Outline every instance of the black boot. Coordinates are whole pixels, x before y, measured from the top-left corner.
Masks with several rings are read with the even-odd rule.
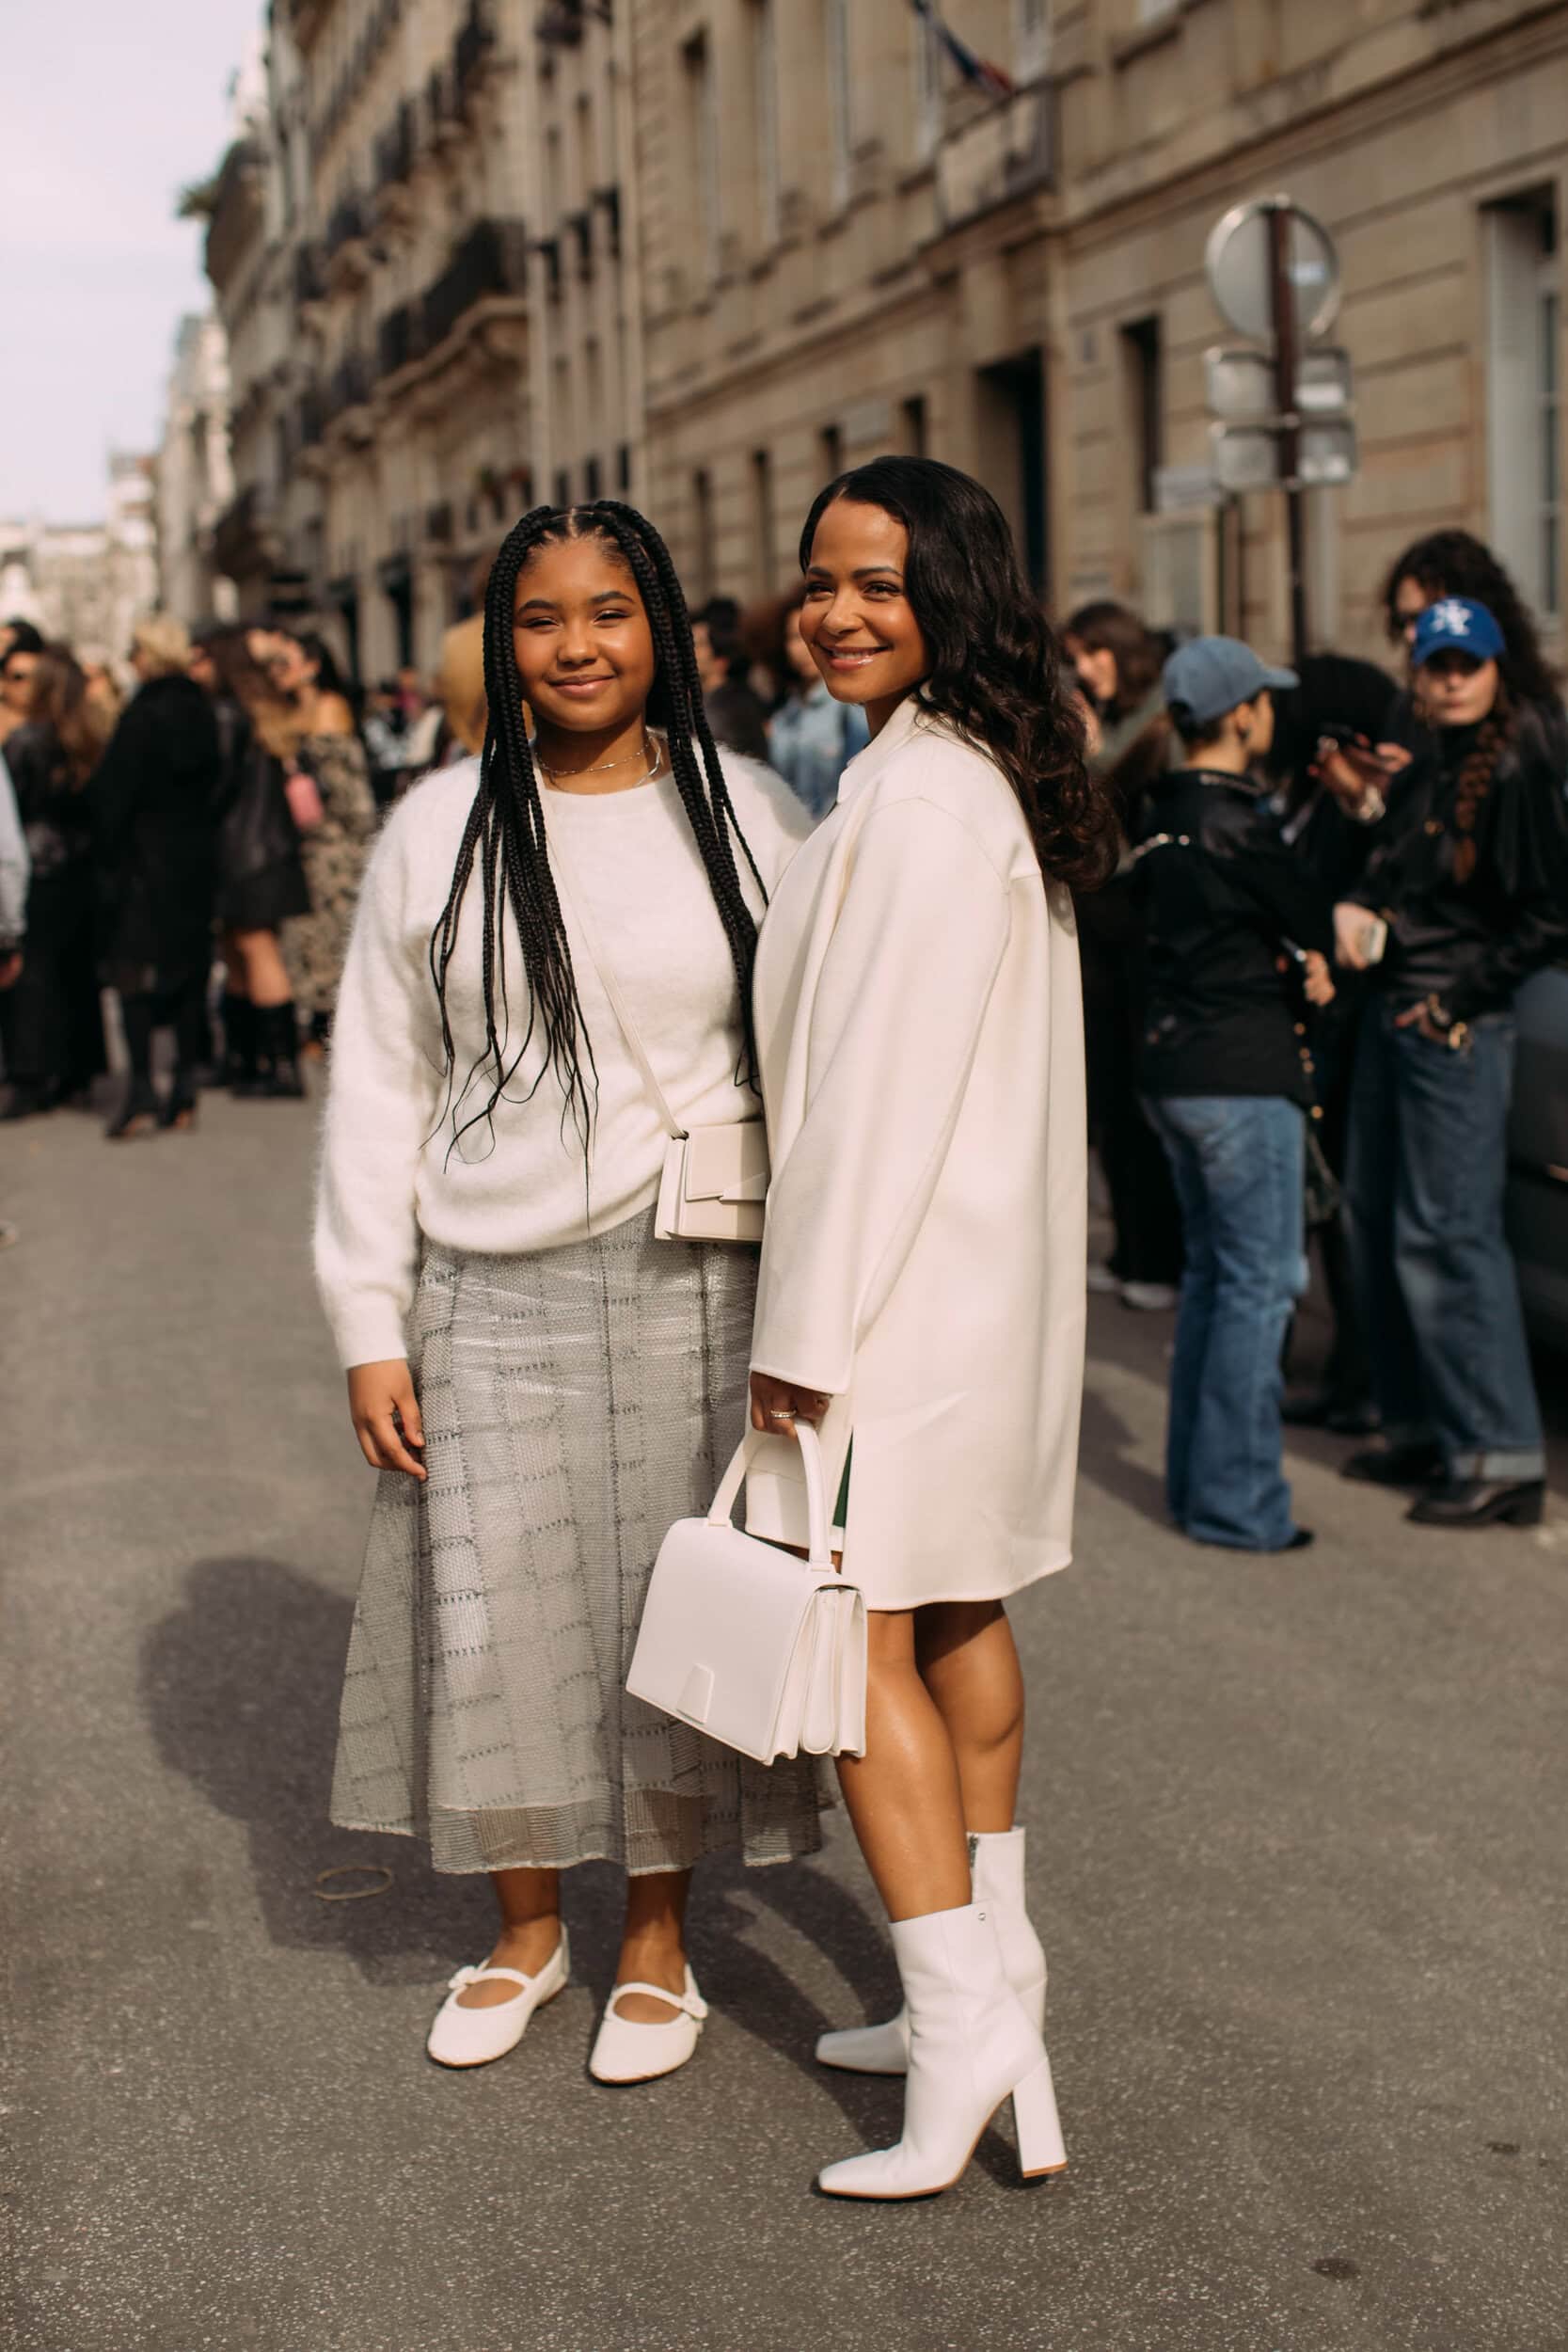
[[[1427,1526],[1471,1529],[1501,1522],[1516,1526],[1539,1526],[1544,1517],[1545,1491],[1544,1479],[1516,1481],[1478,1479],[1452,1481],[1434,1486],[1415,1503],[1406,1516],[1410,1521]]]
[[[151,1135],[161,1120],[157,1097],[150,1080],[134,1073],[127,1083],[120,1109],[105,1129],[105,1139],[119,1140]]]
[[[256,1009],[260,1070],[255,1083],[247,1091],[258,1097],[272,1099],[303,1099],[307,1091],[297,1065],[298,1034],[295,1006],[292,1000],[280,1006]]]
[[[186,1131],[197,1124],[198,1073],[184,1065],[177,1065],[171,1088],[159,1111],[158,1123],[161,1129]]]
[[[221,1007],[225,1046],[222,1081],[236,1094],[247,1093],[254,1087],[257,1074],[257,1011],[248,999],[225,991]]]
[[[1439,1448],[1430,1443],[1404,1443],[1371,1449],[1351,1455],[1341,1466],[1340,1474],[1343,1478],[1388,1486],[1424,1487],[1441,1479],[1445,1466]]]

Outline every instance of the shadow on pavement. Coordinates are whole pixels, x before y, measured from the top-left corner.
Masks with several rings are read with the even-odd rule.
[[[182,1604],[150,1631],[140,1666],[143,1699],[160,1755],[220,1813],[244,1825],[265,1931],[274,1946],[345,1954],[373,1984],[437,1984],[453,1966],[488,1949],[496,1917],[486,1881],[434,1872],[420,1840],[334,1829],[326,1818],[342,1671],[353,1605],[279,1559],[241,1555],[199,1561],[189,1571]],[[892,2013],[900,1998],[884,1923],[826,1869],[800,1863],[748,1871],[736,1854],[713,1860],[699,1869],[689,1918],[693,1967],[712,2006],[835,2098],[852,2129],[843,2153],[897,2137],[902,2084],[818,2068],[813,2053],[820,2031]],[[611,1865],[593,1862],[569,1872],[565,1903],[573,1942],[574,1975],[603,2000],[614,1977],[624,1880]],[[814,1949],[805,1973],[820,1981],[819,1954],[863,1994],[860,2015],[834,1975],[829,2012],[765,1946],[769,1914]],[[314,1890],[318,1871],[352,1861],[384,1864],[394,1880],[388,1894],[363,1900],[323,1902]],[[999,2181],[1017,2181],[1009,2150],[990,2133],[979,2157]]]
[[[1094,1387],[1094,1366],[1091,1360],[1083,1397],[1079,1473],[1118,1502],[1163,1528],[1170,1525],[1162,1476],[1130,1458],[1130,1450],[1136,1442],[1135,1432]]]
[[[425,1982],[486,1947],[494,1916],[486,1884],[436,1874],[413,1839],[336,1830],[326,1820],[339,1703],[353,1603],[324,1589],[299,1569],[277,1559],[237,1556],[198,1561],[188,1575],[183,1604],[150,1630],[143,1650],[141,1682],[150,1724],[164,1760],[192,1782],[216,1810],[245,1825],[266,1932],[276,1946],[344,1952],[375,1983]],[[314,1891],[317,1873],[337,1864],[383,1863],[394,1875],[390,1892],[370,1899],[323,1901]]]

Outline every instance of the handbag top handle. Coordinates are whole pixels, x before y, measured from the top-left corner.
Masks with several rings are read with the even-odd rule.
[[[832,1572],[826,1486],[821,1443],[816,1429],[809,1422],[797,1420],[794,1424],[805,1475],[809,1518],[809,1565],[819,1571]],[[709,1525],[727,1526],[745,1474],[768,1434],[749,1429],[726,1470],[708,1515]]]
[[[582,894],[573,887],[575,876],[562,832],[550,830],[546,821],[546,833],[551,860],[559,882],[561,895],[576,916],[584,942],[641,1079],[672,1141],[685,1139],[689,1129],[677,1121],[655,1073],[612,968],[602,947]]]

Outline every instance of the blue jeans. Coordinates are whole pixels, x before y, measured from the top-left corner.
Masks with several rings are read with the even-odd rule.
[[[1437,1444],[1452,1479],[1535,1479],[1544,1475],[1544,1441],[1513,1260],[1503,1231],[1506,1134],[1516,1041],[1513,1014],[1485,1015],[1471,1025],[1471,1045],[1461,1053],[1394,1025],[1392,1007],[1380,998],[1363,1023],[1353,1086],[1346,1172],[1346,1213],[1378,1404],[1391,1442]]]
[[[1282,1350],[1290,1315],[1304,1284],[1305,1117],[1286,1097],[1173,1096],[1147,1100],[1147,1113],[1165,1146],[1182,1215],[1185,1252],[1172,1374],[1166,1468],[1167,1497],[1175,1522],[1196,1540],[1252,1550],[1282,1549],[1295,1532],[1290,1489],[1282,1469]]]

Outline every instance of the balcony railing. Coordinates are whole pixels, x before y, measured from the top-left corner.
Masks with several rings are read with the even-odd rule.
[[[426,347],[421,306],[418,302],[401,304],[380,320],[377,331],[377,358],[379,373],[385,376],[395,373],[422,355]]]
[[[329,216],[325,238],[326,250],[329,257],[335,255],[343,246],[365,237],[369,230],[363,204],[357,195],[350,194],[341,199]]]
[[[416,110],[412,103],[404,100],[388,129],[377,138],[374,154],[377,191],[394,186],[407,180],[413,171],[417,152]]]
[[[372,380],[370,368],[362,353],[350,353],[341,360],[329,378],[326,398],[326,415],[329,420],[338,418],[347,410],[367,402],[371,395]]]
[[[315,240],[298,246],[293,256],[293,294],[295,305],[300,308],[322,299],[325,292],[324,257],[321,246]]]
[[[453,81],[461,100],[466,101],[489,61],[496,43],[496,32],[487,8],[475,0],[470,0],[469,11],[453,42],[451,69]]]
[[[526,289],[528,240],[524,224],[515,220],[486,220],[477,223],[459,245],[449,266],[426,292],[423,306],[423,325],[426,346],[431,349],[450,335],[469,308],[487,296],[521,294]]]

